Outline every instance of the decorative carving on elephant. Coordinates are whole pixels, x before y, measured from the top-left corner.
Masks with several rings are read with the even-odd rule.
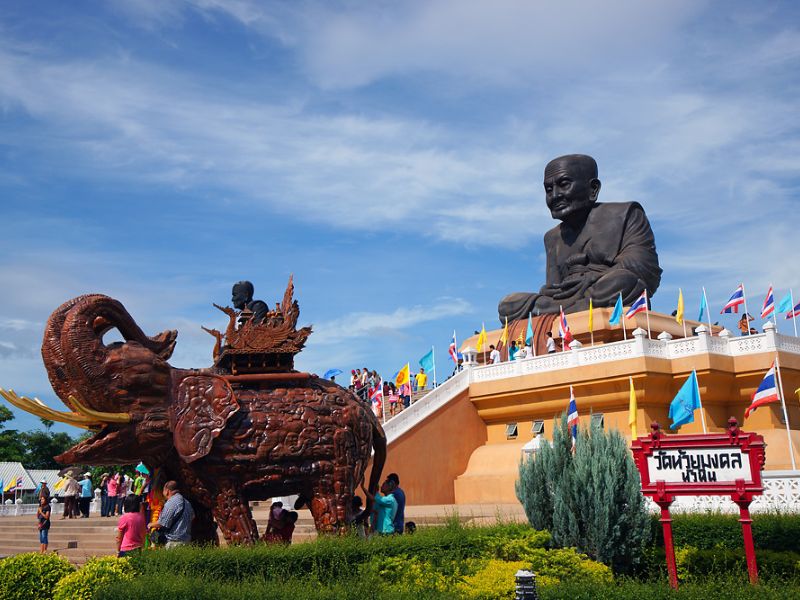
[[[97,431],[94,435],[56,458],[63,464],[115,465],[142,461],[152,467],[162,467],[167,477],[178,481],[183,493],[195,506],[194,539],[218,542],[214,520],[229,543],[255,542],[259,535],[249,507],[250,501],[297,494],[307,501],[319,532],[344,528],[351,517],[352,496],[363,478],[373,449],[375,457],[368,486],[372,494],[377,490],[386,452],[386,437],[373,412],[350,392],[332,382],[286,368],[294,354],[287,344],[287,319],[265,319],[262,328],[279,327],[280,348],[273,357],[267,341],[254,350],[263,368],[226,369],[218,363],[210,369],[175,369],[167,363],[175,346],[177,331],[167,331],[150,338],[142,332],[120,302],[100,294],[76,297],[55,310],[47,324],[41,353],[54,390],[72,412],[60,412],[6,390],[0,392],[10,403],[40,416]],[[224,344],[220,335],[216,358],[241,367],[253,366],[253,359]],[[285,313],[294,331],[299,310],[291,300],[291,279],[283,303],[273,313]],[[126,341],[106,344],[102,337],[115,327]],[[299,351],[311,329],[297,330]],[[242,314],[227,308],[233,322],[242,323]],[[228,329],[241,339],[243,324]],[[261,328],[257,335],[266,340],[269,332]]]

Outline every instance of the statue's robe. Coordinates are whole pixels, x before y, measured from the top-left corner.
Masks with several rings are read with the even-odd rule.
[[[557,313],[562,306],[565,312],[576,312],[588,309],[590,297],[594,307],[606,307],[614,304],[618,295],[622,293],[624,304],[631,304],[646,288],[649,297],[653,295],[659,286],[662,272],[658,262],[653,232],[643,209],[639,203],[598,203],[594,205],[582,227],[576,230],[563,222],[547,232],[544,237],[547,261],[546,283],[538,293],[517,293],[507,296],[500,302],[499,313],[501,324],[507,316],[509,321],[528,317],[529,313]],[[586,283],[567,298],[554,299],[547,293],[549,288],[560,283],[570,276],[584,276]]]

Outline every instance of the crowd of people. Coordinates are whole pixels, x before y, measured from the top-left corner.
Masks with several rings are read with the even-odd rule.
[[[428,388],[428,376],[424,368],[420,368],[419,373],[409,373],[409,381],[398,386],[392,381],[383,379],[375,370],[365,369],[355,369],[351,370],[349,389],[357,395],[364,402],[370,404],[375,415],[380,419],[392,417],[411,406],[413,394]]]
[[[194,513],[191,503],[181,494],[177,481],[165,482],[159,495],[163,502],[158,507],[152,506],[153,496],[149,474],[142,473],[125,488],[125,495],[120,498],[120,483],[125,483],[127,476],[121,473],[104,473],[101,477],[101,486],[105,486],[106,494],[102,517],[119,516],[115,536],[117,556],[122,557],[141,550],[150,544],[173,548],[191,542],[191,530]],[[368,511],[364,509],[364,500],[354,495],[350,525],[362,537],[411,533],[417,528],[414,523],[405,521],[406,497],[396,473],[390,473],[383,482],[378,493],[373,495],[361,485],[372,509]],[[284,509],[282,502],[274,502],[270,508],[267,526],[262,541],[269,543],[291,544],[298,516],[297,512]],[[37,518],[41,553],[46,553],[52,514],[50,491],[43,481],[38,498]],[[82,481],[91,481],[90,474],[84,474]],[[150,516],[154,510],[158,511],[158,518]]]

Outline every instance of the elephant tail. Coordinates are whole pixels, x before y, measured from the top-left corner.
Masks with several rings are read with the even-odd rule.
[[[372,418],[372,435],[374,455],[368,488],[370,494],[376,494],[379,489],[383,468],[385,464],[387,453],[387,441],[385,433],[377,418]]]

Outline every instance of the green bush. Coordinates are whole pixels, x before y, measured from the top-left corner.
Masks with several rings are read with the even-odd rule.
[[[724,514],[716,512],[680,514],[672,514],[673,539],[676,546],[689,546],[700,549],[726,548],[732,550],[742,549],[743,545],[742,528],[737,514]],[[796,551],[800,545],[800,514],[771,514],[753,514],[753,537],[756,548],[767,550],[788,551]],[[663,547],[663,532],[657,516],[652,516],[652,525],[655,546]]]
[[[53,596],[53,600],[92,600],[100,588],[118,581],[131,581],[134,576],[134,571],[127,558],[108,557],[92,558],[79,570],[63,577],[57,584]]]
[[[539,587],[539,596],[541,600],[562,600],[566,598],[572,600],[682,600],[800,600],[800,591],[796,586],[773,584],[752,586],[727,578],[719,578],[711,582],[682,584],[677,592],[671,589],[666,581],[657,583],[646,583],[623,579],[607,584],[591,584],[566,582],[556,587]]]
[[[465,576],[460,582],[456,583],[455,588],[461,598],[469,600],[512,600],[515,596],[515,575],[518,570],[530,568],[529,562],[523,561],[508,562],[501,560],[491,559],[487,561],[481,561],[481,565],[473,574]]]
[[[554,422],[553,444],[543,444],[536,456],[520,463],[516,492],[533,527],[550,531],[555,545],[559,547],[574,547],[591,557],[612,567],[615,572],[628,572],[638,563],[651,535],[651,525],[641,491],[640,478],[625,440],[617,430],[605,431],[599,427],[581,428],[572,452],[572,440],[566,418],[563,414],[560,421]]]
[[[455,593],[429,590],[403,591],[377,588],[374,581],[361,581],[357,579],[344,583],[340,582],[327,584],[295,579],[284,581],[271,581],[260,578],[253,578],[235,582],[209,580],[202,577],[141,575],[129,582],[120,582],[101,589],[96,596],[97,600],[265,600],[376,600],[457,600]]]
[[[705,581],[718,577],[733,578],[748,581],[748,573],[744,549],[730,550],[724,548],[708,549],[700,549],[684,546],[676,549],[676,563],[680,581]],[[784,551],[756,550],[756,557],[759,579],[765,581],[783,581],[800,583],[800,553]],[[664,548],[647,551],[647,569],[640,574],[652,580],[667,580],[667,570]]]
[[[55,586],[60,579],[75,570],[68,560],[54,553],[24,553],[0,560],[0,598],[7,600],[47,600],[52,598]]]
[[[221,580],[242,580],[256,577],[266,580],[282,580],[305,576],[321,581],[344,581],[358,576],[363,566],[376,557],[419,556],[446,574],[448,569],[466,559],[490,557],[503,547],[503,541],[522,539],[521,545],[534,547],[545,544],[547,533],[533,532],[528,524],[513,524],[482,528],[453,525],[445,527],[435,527],[420,529],[413,535],[372,538],[366,541],[354,536],[337,537],[323,536],[312,543],[287,546],[275,545],[217,548],[185,547],[145,552],[130,559],[135,569],[143,574],[170,574]]]

